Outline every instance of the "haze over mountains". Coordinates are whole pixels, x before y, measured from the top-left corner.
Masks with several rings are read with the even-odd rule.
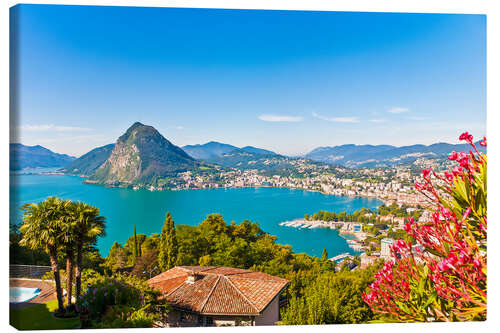
[[[472,148],[467,144],[459,144],[437,143],[430,145],[414,145],[398,147],[390,145],[356,145],[350,144],[338,146],[324,147],[317,148],[304,156],[307,158],[316,161],[353,167],[361,167],[359,166],[371,167],[379,165],[392,165],[404,163],[409,163],[421,157],[446,157],[451,151],[465,152]],[[483,152],[486,152],[486,148],[477,144],[478,149]]]
[[[207,160],[221,158],[224,154],[238,152],[245,152],[253,154],[274,155],[278,155],[271,151],[250,146],[239,148],[233,145],[227,144],[212,141],[204,144],[190,145],[183,146],[182,149],[188,153],[191,157],[198,159]]]
[[[18,143],[10,143],[10,170],[19,170],[27,168],[39,168],[62,167],[77,159],[75,157],[64,154],[55,153],[50,150],[39,145],[33,146],[28,146]]]
[[[190,145],[182,147],[188,154],[194,158],[205,161],[209,163],[220,165],[225,167],[245,169],[254,168],[267,168],[272,167],[281,162],[285,162],[288,158],[268,150],[257,148],[252,146],[248,146],[241,148],[231,145],[212,141],[201,145]],[[267,165],[263,163],[267,161]]]
[[[29,167],[62,167],[61,171],[65,173],[88,176],[90,181],[100,183],[137,183],[150,183],[183,171],[197,170],[201,167],[210,168],[218,166],[242,169],[260,169],[265,170],[290,168],[291,163],[300,157],[287,157],[268,150],[249,146],[240,148],[232,145],[213,141],[203,144],[185,146],[181,148],[173,144],[165,138],[153,127],[136,122],[115,143],[96,148],[83,155],[79,159],[63,154],[58,154],[40,146],[29,147],[19,144],[11,144],[11,170],[17,170]],[[412,162],[421,157],[434,158],[445,158],[452,151],[467,151],[471,148],[466,144],[437,143],[430,145],[415,145],[399,147],[388,145],[357,145],[351,144],[327,147],[319,147],[302,157],[311,161],[351,167],[364,167],[387,166]],[[481,151],[486,152],[486,148],[477,145]]]

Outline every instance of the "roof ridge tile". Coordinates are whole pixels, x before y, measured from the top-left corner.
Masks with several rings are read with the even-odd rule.
[[[237,291],[251,306],[255,309],[257,313],[261,313],[260,312],[256,305],[237,287],[228,277],[224,276],[225,280],[227,280],[232,287],[237,290]]]
[[[214,291],[220,280],[220,277],[222,276],[218,276],[217,279],[214,284],[212,288],[208,294],[202,305],[201,304],[200,312],[203,312],[204,308],[205,307],[207,303]]]

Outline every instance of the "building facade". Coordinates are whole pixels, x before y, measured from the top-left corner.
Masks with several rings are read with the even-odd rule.
[[[216,326],[246,326],[273,325],[279,320],[280,306],[283,302],[282,292],[289,286],[289,281],[265,273],[235,268],[215,266],[178,266],[148,280],[149,286],[160,291],[172,308],[167,317],[167,321],[160,326],[177,327]]]

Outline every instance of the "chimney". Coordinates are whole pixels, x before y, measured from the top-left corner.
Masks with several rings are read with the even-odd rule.
[[[187,278],[186,283],[191,284],[192,284],[199,280],[203,278],[203,275],[194,272],[190,272]]]

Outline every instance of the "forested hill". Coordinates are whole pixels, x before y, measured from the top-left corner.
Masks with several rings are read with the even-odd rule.
[[[20,170],[26,168],[37,168],[62,167],[66,166],[76,159],[75,157],[64,154],[55,153],[48,149],[39,145],[33,146],[28,146],[18,143],[10,143],[10,170]]]
[[[109,144],[104,146],[96,148],[83,155],[61,170],[62,171],[69,174],[82,175],[88,176],[92,174],[107,160],[111,153],[115,145],[113,144]]]

